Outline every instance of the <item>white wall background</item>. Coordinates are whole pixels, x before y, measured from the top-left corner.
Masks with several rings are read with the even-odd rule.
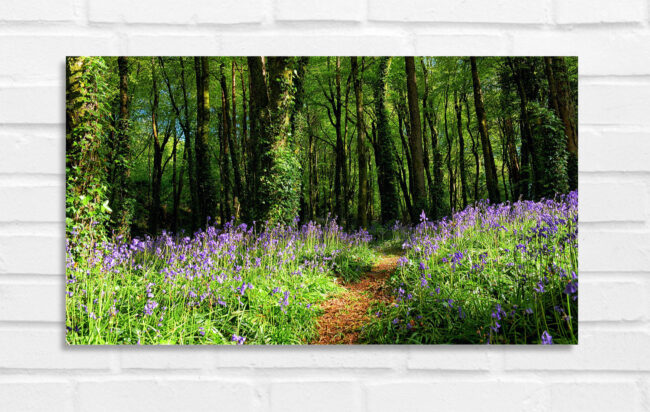
[[[650,0],[189,0],[1,0],[0,9],[0,410],[116,411],[121,410],[258,410],[262,411],[327,410],[407,411],[420,410],[576,411],[580,410],[629,411],[650,410],[650,148]],[[64,55],[251,55],[255,54],[376,55],[579,55],[580,78],[580,344],[576,347],[148,347],[65,347],[64,338]]]

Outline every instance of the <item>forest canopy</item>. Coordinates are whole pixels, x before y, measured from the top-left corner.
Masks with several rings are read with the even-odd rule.
[[[484,198],[494,202],[547,199],[577,188],[577,57],[68,57],[66,63],[67,85],[66,160],[67,184],[67,234],[94,241],[115,235],[129,237],[162,232],[191,233],[210,223],[241,222],[263,224],[321,221],[333,216],[346,230],[418,222],[422,213],[435,221]]]

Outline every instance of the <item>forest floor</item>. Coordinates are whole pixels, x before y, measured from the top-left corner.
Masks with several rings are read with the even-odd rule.
[[[357,282],[346,283],[342,285],[347,291],[324,302],[322,306],[325,312],[318,321],[318,338],[311,344],[358,344],[362,327],[370,320],[369,309],[374,303],[383,302],[389,302],[391,298],[386,282],[389,277],[396,267],[399,255],[391,253],[381,253],[378,260],[370,271],[366,272]]]

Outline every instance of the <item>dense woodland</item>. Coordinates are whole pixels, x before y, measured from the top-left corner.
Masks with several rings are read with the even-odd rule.
[[[69,233],[89,233],[133,235],[196,231],[208,222],[296,222],[322,219],[329,215],[347,229],[399,222],[416,224],[422,211],[435,220],[482,199],[498,202],[549,197],[577,188],[577,58],[567,57],[72,57],[67,59],[67,227]]]

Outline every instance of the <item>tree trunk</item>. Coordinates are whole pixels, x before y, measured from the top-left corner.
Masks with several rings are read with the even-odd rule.
[[[300,163],[294,152],[294,146],[291,135],[291,115],[293,110],[294,88],[294,71],[292,65],[292,59],[287,57],[268,57],[270,124],[269,132],[265,136],[261,145],[262,161],[262,170],[260,175],[261,197],[257,199],[262,206],[262,218],[272,224],[277,223],[291,224],[299,213],[301,175],[300,174]]]
[[[459,139],[459,165],[461,182],[461,186],[462,208],[464,209],[468,206],[467,185],[467,181],[465,163],[465,154],[463,133],[462,124],[462,112],[459,101],[455,94],[454,98],[454,102],[455,110],[457,118],[457,127]]]
[[[408,100],[410,119],[410,128],[409,141],[413,163],[414,181],[413,196],[414,194],[414,208],[416,213],[424,212],[427,208],[426,201],[426,193],[424,175],[424,165],[422,141],[422,128],[421,124],[418,100],[418,94],[415,71],[415,64],[414,57],[405,57],[405,62],[407,78],[407,86]],[[417,217],[413,217],[413,222],[417,222]]]
[[[234,199],[237,197],[237,188],[231,186],[231,165],[234,170],[235,165],[234,158],[231,154],[232,150],[232,137],[231,135],[232,123],[230,115],[230,108],[228,98],[228,93],[224,70],[225,66],[223,62],[220,66],[220,82],[222,110],[222,117],[220,125],[221,137],[221,159],[220,164],[223,193],[222,202],[223,208],[221,224],[225,224],[231,218],[233,203],[231,195],[231,187]]]
[[[366,162],[366,147],[365,126],[363,114],[363,82],[362,73],[359,73],[357,57],[351,57],[351,64],[354,86],[356,102],[357,124],[357,151],[359,175],[358,184],[358,196],[357,219],[357,224],[362,228],[368,228],[368,172]],[[364,61],[362,56],[362,67]]]
[[[476,57],[470,57],[474,94],[475,107],[479,126],[479,133],[481,138],[486,176],[486,182],[488,190],[488,194],[491,201],[496,203],[500,202],[500,198],[498,186],[497,175],[491,144],[489,139],[486,114],[484,107],[480,81],[477,70]]]
[[[129,129],[128,88],[128,58],[121,56],[117,58],[118,65],[119,87],[119,112],[117,124],[117,146],[115,164],[115,179],[113,183],[113,227],[120,235],[127,235],[130,230],[130,221],[131,219],[129,207],[127,203],[128,191],[128,186],[130,174],[130,150],[128,130]]]
[[[471,139],[472,143],[472,152],[475,159],[475,169],[474,192],[474,201],[479,201],[479,188],[480,166],[480,156],[478,150],[478,145],[471,130],[470,123],[471,116],[470,113],[470,106],[468,101],[466,95],[463,95],[463,100],[465,104],[466,110],[466,115],[467,119],[466,128]]]
[[[562,121],[564,126],[567,144],[567,149],[569,153],[568,167],[569,187],[572,190],[577,189],[578,183],[578,141],[577,124],[575,112],[575,105],[571,96],[566,65],[564,57],[545,57],[544,60],[554,109]]]
[[[216,211],[216,186],[212,173],[209,152],[209,123],[210,115],[209,110],[210,106],[209,101],[209,62],[207,57],[195,57],[195,65],[197,88],[197,127],[195,147],[196,151],[196,167],[197,189],[198,198],[200,213],[200,222],[201,226],[205,225],[209,217],[213,217]]]
[[[394,150],[393,150],[387,111],[385,102],[386,94],[386,84],[389,68],[391,61],[391,57],[380,57],[378,62],[377,79],[374,88],[375,112],[377,120],[377,143],[375,147],[375,154],[378,174],[377,181],[380,193],[381,215],[381,221],[385,224],[399,219],[399,201],[397,187],[397,173]]]
[[[423,58],[421,62],[423,70],[425,90],[425,98],[423,101],[423,110],[426,124],[428,124],[431,135],[433,166],[433,183],[430,187],[431,197],[431,213],[434,220],[443,217],[445,213],[443,205],[443,184],[442,161],[442,157],[438,143],[438,134],[435,125],[435,116],[428,104],[428,69]]]
[[[262,216],[265,208],[262,204],[260,178],[261,180],[263,143],[265,142],[264,136],[269,133],[270,119],[268,87],[266,81],[264,63],[262,57],[248,57],[247,60],[249,72],[250,110],[249,169],[250,178],[248,186],[248,203],[245,215],[250,220],[259,220],[263,218]]]
[[[447,111],[448,113],[448,96],[449,82],[445,90],[444,119],[445,136],[447,143],[447,151],[446,162],[448,171],[449,183],[449,207],[452,214],[455,212],[455,178],[451,163],[452,151],[453,140],[449,133],[448,126]]]

